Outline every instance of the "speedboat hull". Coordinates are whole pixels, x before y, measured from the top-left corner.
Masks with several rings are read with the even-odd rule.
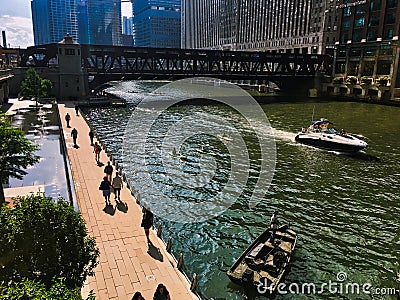
[[[296,142],[326,150],[342,152],[350,153],[354,153],[365,149],[368,145],[367,143],[351,135],[342,136],[338,134],[309,133],[299,133],[295,138]]]

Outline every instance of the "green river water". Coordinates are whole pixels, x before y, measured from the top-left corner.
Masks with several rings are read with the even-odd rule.
[[[156,215],[156,223],[163,223],[163,238],[172,237],[174,254],[184,253],[184,269],[190,278],[194,272],[198,275],[198,290],[204,299],[263,299],[253,290],[247,291],[231,282],[225,273],[250,242],[268,226],[270,216],[275,209],[281,211],[281,222],[291,222],[291,228],[298,233],[298,242],[290,268],[283,282],[293,287],[312,282],[320,293],[277,294],[274,299],[398,299],[393,295],[377,295],[375,288],[400,288],[400,283],[396,280],[400,273],[400,108],[363,103],[347,102],[305,101],[288,99],[261,105],[274,131],[276,147],[276,166],[271,185],[265,187],[265,194],[255,207],[250,207],[246,201],[249,191],[257,179],[257,157],[250,157],[250,178],[241,196],[222,214],[199,223],[177,223]],[[85,110],[86,115],[101,137],[109,150],[118,158],[122,158],[122,145],[124,138],[124,129],[129,117],[142,97],[163,84],[159,82],[117,82],[108,90],[126,99],[129,103],[128,108],[91,108]],[[294,143],[294,137],[300,128],[308,125],[314,109],[316,118],[329,118],[338,129],[345,128],[348,132],[363,133],[369,145],[365,152],[355,156],[349,156],[315,149]],[[188,149],[200,148],[204,143],[213,153],[217,166],[216,174],[200,192],[211,195],[227,181],[230,166],[228,149],[215,138],[195,134],[186,144],[182,152],[185,156],[181,172],[189,174],[198,172],[201,157]],[[196,105],[173,106],[150,130],[152,142],[156,144],[161,141],[160,133],[165,132],[177,118],[199,112],[218,115],[235,124],[239,129],[249,149],[258,149],[258,143],[252,133],[234,112],[220,104]],[[161,161],[150,153],[148,171],[156,174],[152,177],[158,186],[166,186],[165,193],[182,201],[194,201],[199,190],[194,192],[189,188],[174,187],[173,181],[166,180]],[[328,289],[329,282],[346,284],[350,283],[359,284],[361,292],[357,295],[349,291]],[[127,175],[131,176],[138,166],[133,163],[124,165]],[[362,292],[362,284],[371,284],[371,295]],[[386,289],[381,292],[388,294],[394,291]],[[167,174],[170,178],[181,174]],[[247,166],[239,163],[239,168]],[[225,128],[218,128],[222,133]]]

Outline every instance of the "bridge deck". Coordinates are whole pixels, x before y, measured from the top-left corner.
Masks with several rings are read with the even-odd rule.
[[[87,224],[89,235],[95,237],[97,245],[100,250],[99,264],[95,270],[95,276],[88,278],[82,291],[82,295],[86,297],[91,289],[95,292],[96,299],[116,299],[120,300],[131,299],[134,292],[140,291],[146,300],[152,298],[158,284],[163,283],[169,291],[172,299],[198,299],[190,290],[190,285],[186,278],[176,267],[176,263],[172,256],[166,251],[163,242],[157,238],[155,231],[151,229],[150,238],[154,245],[149,255],[144,230],[140,226],[142,216],[141,209],[126,187],[121,191],[121,200],[128,206],[116,205],[113,194],[111,196],[112,207],[105,208],[105,201],[98,187],[104,175],[103,171],[104,166],[100,167],[96,164],[88,136],[89,128],[87,124],[81,116],[75,116],[73,105],[59,104],[60,115],[63,123],[63,130],[66,142],[80,211]],[[78,131],[78,149],[74,148],[70,132],[75,127]],[[71,115],[71,128],[67,128],[64,118],[67,112]],[[100,161],[105,164],[108,160],[106,154],[102,150]]]

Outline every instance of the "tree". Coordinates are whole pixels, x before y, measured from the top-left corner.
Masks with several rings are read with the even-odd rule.
[[[4,204],[5,202],[4,190],[2,184],[6,182],[10,176],[20,179],[28,173],[24,169],[38,161],[39,157],[33,154],[38,148],[30,140],[25,137],[25,133],[18,128],[12,126],[9,118],[5,115],[0,113],[0,206]]]
[[[53,280],[53,284],[50,288],[46,288],[45,284],[34,280],[24,279],[20,282],[12,282],[9,284],[2,282],[0,285],[0,299],[36,299],[38,300],[43,299],[62,300],[66,299],[71,300],[81,300],[84,298],[81,297],[79,288],[71,289],[67,288],[62,279],[57,280]],[[93,300],[95,299],[93,294],[90,294],[86,300]]]
[[[41,78],[39,74],[32,68],[29,68],[27,71],[25,80],[22,83],[22,92],[25,97],[31,98],[35,98],[35,100],[36,100],[41,97],[47,97],[52,87],[52,84],[50,80]]]
[[[93,275],[99,253],[94,238],[88,236],[84,221],[79,212],[75,212],[72,206],[61,198],[55,203],[52,198],[39,195],[33,195],[25,197],[21,197],[15,200],[13,210],[4,205],[0,210],[0,282],[20,282],[25,278],[41,282],[48,288],[52,286],[54,278],[64,278],[65,285],[70,289],[82,286],[87,277]]]

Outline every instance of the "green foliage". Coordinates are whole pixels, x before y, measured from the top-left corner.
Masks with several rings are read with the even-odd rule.
[[[38,195],[25,196],[15,200],[13,210],[3,206],[0,211],[0,259],[0,281],[8,282],[12,281],[19,282],[26,278],[40,281],[47,287],[51,287],[53,278],[65,278],[64,284],[69,288],[81,287],[88,276],[92,276],[99,254],[94,238],[88,237],[84,221],[79,213],[74,211],[72,206],[60,198],[56,204],[51,198]]]
[[[376,80],[377,84],[384,86],[386,86],[390,79],[390,76],[386,75],[381,75],[383,76],[379,76]]]
[[[339,83],[337,84],[342,83],[344,82],[344,77],[336,77],[333,79],[333,83]]]
[[[51,287],[47,289],[44,284],[34,280],[24,279],[20,282],[13,282],[7,286],[3,281],[0,285],[0,299],[20,300],[24,299],[41,300],[47,299],[56,300],[82,300],[79,288],[69,289],[65,284],[62,279],[53,280]],[[93,300],[94,296],[91,294],[86,300]]]
[[[38,73],[32,68],[29,68],[26,74],[28,74],[27,75],[21,86],[22,88],[22,92],[25,97],[39,99],[37,98],[43,97],[47,97],[49,94],[52,87],[52,85],[51,81],[46,79],[42,79]]]
[[[6,182],[9,177],[14,177],[20,179],[27,174],[24,169],[38,161],[39,157],[34,155],[34,151],[38,148],[32,144],[30,140],[26,138],[24,132],[18,128],[12,126],[9,118],[5,115],[0,113],[0,206],[4,201],[4,194],[2,184]]]
[[[357,80],[358,81],[356,76],[349,76],[346,78],[346,82],[347,84],[351,84],[353,85],[357,84]]]
[[[366,76],[362,76],[364,77],[361,77],[361,83],[364,84],[368,85],[372,84],[372,78]]]

